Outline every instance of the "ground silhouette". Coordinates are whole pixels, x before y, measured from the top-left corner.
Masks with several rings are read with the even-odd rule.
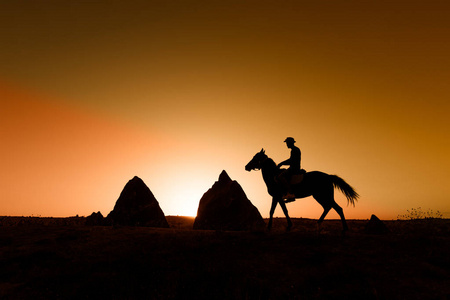
[[[450,294],[450,220],[426,220],[384,221],[389,230],[388,234],[378,235],[365,234],[366,220],[348,220],[350,229],[344,238],[339,235],[341,224],[340,220],[325,220],[322,225],[323,230],[317,235],[316,220],[292,218],[294,225],[290,233],[284,231],[286,219],[274,218],[272,231],[263,233],[240,231],[191,230],[193,218],[169,217],[171,229],[123,226],[83,226],[84,218],[18,218],[0,217],[0,299],[253,299],[447,299]]]
[[[220,175],[218,181],[204,194],[200,200],[197,215],[193,227],[195,229],[218,230],[246,230],[259,231],[264,230],[265,226],[263,219],[258,210],[247,197],[242,188],[237,181],[232,180],[224,169]]]

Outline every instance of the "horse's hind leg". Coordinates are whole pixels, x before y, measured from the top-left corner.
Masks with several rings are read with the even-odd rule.
[[[341,219],[343,227],[343,232],[347,231],[348,229],[348,228],[345,217],[343,211],[343,210],[335,201],[332,206],[334,209],[339,215]]]
[[[317,223],[317,230],[319,234],[321,230],[321,225],[324,219],[328,213],[330,211],[331,207],[327,207],[323,206],[324,210],[324,211],[319,219]]]
[[[319,226],[323,221],[326,216],[331,209],[331,207],[324,207],[324,211],[318,221]]]
[[[315,200],[324,208],[324,211],[318,221],[319,224],[323,222],[324,219],[332,207],[331,203],[334,202],[333,198],[333,194],[327,193],[322,193],[324,192],[320,193],[317,193],[312,195]]]

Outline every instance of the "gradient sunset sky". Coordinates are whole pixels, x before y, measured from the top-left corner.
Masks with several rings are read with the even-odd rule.
[[[287,136],[293,136],[302,152],[302,167],[309,171],[315,170],[340,175],[362,195],[355,208],[347,207],[345,197],[336,190],[335,195],[347,218],[367,219],[372,213],[383,219],[392,219],[412,208],[439,210],[450,218],[450,4],[446,1],[170,1],[35,1],[0,1],[0,120],[1,128],[0,215],[27,216],[59,216],[88,215],[95,211],[109,214],[126,182],[136,175],[148,185],[166,215],[196,215],[199,199],[214,183],[223,169],[242,186],[249,198],[264,217],[268,216],[271,201],[259,172],[246,172],[243,167],[262,147],[277,163],[289,157],[289,151],[283,142]],[[288,204],[291,217],[318,218],[323,210],[311,197]],[[278,207],[275,216],[284,216]],[[327,218],[338,218],[334,211]]]

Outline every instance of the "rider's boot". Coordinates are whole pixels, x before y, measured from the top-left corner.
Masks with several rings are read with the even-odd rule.
[[[294,202],[296,200],[295,195],[289,194],[288,194],[285,196],[286,198],[284,202],[287,203]]]
[[[285,199],[285,203],[289,203],[294,201],[296,200],[296,196],[295,195],[291,190],[291,189],[288,188],[286,194],[282,197]]]

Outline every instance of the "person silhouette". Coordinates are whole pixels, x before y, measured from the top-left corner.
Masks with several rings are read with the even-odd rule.
[[[291,137],[287,137],[284,142],[285,142],[287,147],[291,149],[290,158],[284,161],[280,162],[277,166],[279,168],[284,165],[288,165],[290,167],[279,174],[277,179],[281,183],[283,190],[283,194],[284,194],[283,198],[287,199],[286,202],[290,202],[295,201],[295,196],[292,192],[290,188],[290,182],[293,176],[296,175],[302,174],[300,166],[301,164],[301,152],[299,148],[294,145],[297,142]]]

